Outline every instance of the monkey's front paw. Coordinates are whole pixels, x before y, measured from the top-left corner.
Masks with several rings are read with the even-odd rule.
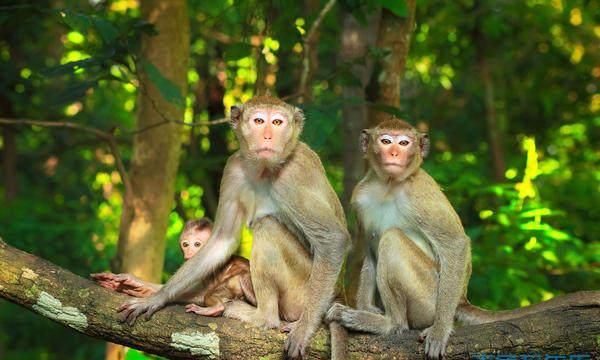
[[[452,327],[442,327],[433,325],[422,331],[419,337],[419,341],[425,341],[425,353],[429,359],[440,359],[444,356],[446,349],[449,337],[452,332]]]
[[[329,309],[327,312],[326,317],[327,322],[337,321],[341,321],[342,315],[347,308],[347,306],[338,303],[334,303]]]
[[[371,305],[366,308],[366,311],[377,314],[382,315],[384,314],[384,311],[378,307],[376,306]]]
[[[310,343],[312,332],[304,326],[301,322],[296,322],[294,327],[290,332],[285,342],[284,350],[288,358],[296,359],[297,358],[305,358],[307,354],[308,347]]]
[[[257,314],[252,318],[251,322],[254,326],[265,329],[276,329],[280,328],[281,323],[279,318],[278,315],[275,317],[264,316],[259,314]]]
[[[128,325],[132,326],[135,322],[138,317],[145,314],[145,320],[149,320],[152,315],[153,314],[160,309],[165,306],[166,302],[160,298],[156,297],[152,297],[150,298],[139,298],[130,300],[121,305],[117,310],[120,313],[122,313],[122,321],[127,323]]]

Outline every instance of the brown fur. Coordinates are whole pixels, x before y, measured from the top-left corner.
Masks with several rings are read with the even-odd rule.
[[[362,270],[356,310],[337,304],[330,309],[328,317],[351,329],[382,334],[388,333],[394,329],[404,330],[410,328],[424,329],[420,337],[425,340],[425,350],[428,356],[435,359],[443,357],[455,317],[468,323],[478,323],[509,319],[550,308],[565,305],[599,305],[600,297],[599,292],[581,292],[554,299],[528,308],[498,312],[493,312],[474,307],[468,303],[466,295],[468,282],[471,272],[471,257],[470,242],[455,211],[437,184],[420,166],[422,160],[428,149],[428,139],[401,120],[388,120],[373,129],[364,130],[361,142],[371,168],[354,190],[352,202],[356,210],[361,227],[361,233],[366,235],[369,248]],[[412,158],[410,164],[397,173],[389,173],[381,164],[386,148],[378,142],[379,135],[399,132],[416,140],[409,149],[400,149],[401,155]],[[380,296],[384,309],[384,314],[375,305],[376,295]]]

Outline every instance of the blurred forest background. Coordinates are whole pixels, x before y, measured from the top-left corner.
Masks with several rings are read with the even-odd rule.
[[[0,236],[9,243],[86,277],[90,272],[129,270],[164,280],[182,263],[176,240],[186,219],[214,215],[222,166],[238,144],[224,119],[230,106],[267,91],[303,108],[307,117],[303,139],[320,154],[330,180],[347,209],[349,193],[364,170],[358,150],[358,133],[391,114],[404,118],[432,137],[432,151],[424,166],[440,184],[458,212],[473,243],[473,274],[468,292],[473,303],[495,309],[522,306],[575,290],[600,288],[600,182],[600,0],[453,1],[417,0],[271,1],[249,0],[179,1],[95,0],[41,0],[33,2],[0,1],[0,176]],[[0,299],[0,359],[103,359],[105,343],[79,334]],[[151,245],[127,248],[126,241],[136,237],[140,214],[154,211],[143,207],[142,199],[161,212],[149,215],[153,235],[142,240]],[[359,255],[355,252],[347,263],[346,289],[351,294]],[[174,12],[162,17],[164,27],[150,25],[149,19],[162,10]],[[137,352],[128,352],[127,359],[145,357]],[[137,256],[143,265],[126,263]]]

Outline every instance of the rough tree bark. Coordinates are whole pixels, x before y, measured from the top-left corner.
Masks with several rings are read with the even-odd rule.
[[[121,221],[117,256],[113,265],[113,271],[132,273],[140,278],[154,282],[160,282],[163,267],[168,216],[172,208],[175,189],[175,178],[179,163],[181,143],[181,125],[170,121],[154,128],[152,125],[169,121],[183,119],[185,105],[172,103],[166,99],[152,82],[144,64],[148,63],[158,69],[163,77],[169,80],[177,87],[184,98],[187,91],[187,80],[190,34],[187,5],[185,0],[164,1],[160,0],[145,0],[140,3],[141,17],[155,26],[158,35],[143,37],[139,68],[139,79],[142,86],[138,96],[137,129],[145,129],[135,135],[130,171],[130,176],[133,187],[133,197],[130,204],[124,205]],[[109,345],[107,349],[107,360],[116,360],[123,358],[123,349]]]
[[[367,126],[367,110],[365,89],[372,74],[373,62],[368,53],[368,48],[375,45],[381,13],[377,11],[369,16],[366,24],[361,24],[349,11],[343,14],[343,26],[341,34],[341,51],[340,62],[349,68],[350,73],[357,79],[356,83],[343,84],[342,93],[345,102],[342,109],[342,127],[344,139],[344,154],[343,158],[344,176],[344,193],[342,197],[343,208],[348,208],[353,188],[364,174],[364,163],[356,160],[356,154],[360,154],[359,140],[360,132]]]
[[[350,73],[356,78],[356,82],[344,84],[342,90],[342,94],[345,101],[342,110],[342,126],[343,136],[347,141],[343,141],[343,170],[344,176],[343,180],[344,190],[341,200],[344,208],[349,209],[353,189],[364,174],[364,161],[357,161],[357,156],[361,151],[358,140],[362,129],[366,128],[368,123],[368,110],[365,90],[373,71],[373,60],[368,54],[369,48],[375,45],[381,14],[378,10],[369,16],[366,24],[361,24],[349,11],[342,13],[343,21],[343,26],[341,34],[341,53],[340,62],[349,68]],[[348,256],[345,275],[345,281],[348,285],[344,292],[345,297],[349,304],[354,304],[354,299],[357,289],[358,281],[351,281],[358,278],[364,255],[364,244],[358,243],[352,250]],[[350,227],[351,233],[356,233],[355,228]]]
[[[410,46],[410,41],[414,26],[416,1],[414,0],[406,0],[406,4],[408,12],[407,17],[398,17],[387,9],[383,9],[381,19],[377,41],[377,48],[386,49],[389,53],[380,61],[381,71],[377,75],[378,95],[377,93],[376,103],[397,108],[400,108],[400,87]],[[370,127],[378,124],[383,120],[389,117],[389,113],[374,110],[369,122]]]
[[[208,318],[185,313],[182,306],[170,306],[158,312],[147,322],[140,320],[132,327],[120,323],[115,308],[126,299],[125,295],[109,291],[35,256],[9,246],[0,239],[0,296],[82,333],[174,359],[211,358],[236,359],[281,359],[285,336],[276,331],[261,330],[238,321],[221,318]],[[510,321],[458,328],[451,337],[446,360],[471,358],[475,354],[491,353],[500,354],[589,354],[591,360],[600,355],[600,307],[566,307]],[[417,342],[418,331],[409,331],[402,334],[392,334],[387,336],[355,335],[350,336],[348,346],[350,359],[408,359],[423,358],[423,345]],[[322,328],[313,339],[309,359],[329,359],[329,336]]]

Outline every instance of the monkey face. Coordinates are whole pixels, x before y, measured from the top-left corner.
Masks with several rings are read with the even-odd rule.
[[[379,160],[382,168],[391,176],[395,176],[401,174],[411,162],[415,152],[415,140],[413,135],[409,133],[396,131],[382,132],[376,139],[376,143],[374,145],[379,156]]]
[[[199,230],[195,230],[191,232],[185,232],[181,235],[180,240],[180,247],[185,260],[187,261],[199,251],[210,237],[211,233],[211,230],[207,228]]]
[[[419,132],[409,124],[396,118],[392,118],[383,122],[375,128],[363,130],[360,139],[360,144],[363,152],[368,160],[370,166],[381,179],[391,179],[395,181],[402,181],[415,172],[420,166],[423,159],[427,156],[429,149],[429,138],[427,134]]]
[[[242,106],[232,106],[231,111],[231,123],[240,142],[240,149],[245,159],[256,160],[268,166],[276,166],[282,163],[293,151],[298,142],[298,137],[302,130],[304,122],[303,111],[286,103],[277,98],[269,96],[259,96],[252,99]]]
[[[258,159],[269,161],[279,159],[283,153],[286,146],[291,140],[293,133],[293,123],[292,114],[287,109],[280,107],[251,108],[245,115],[241,126],[242,133],[248,144],[248,150]]]

